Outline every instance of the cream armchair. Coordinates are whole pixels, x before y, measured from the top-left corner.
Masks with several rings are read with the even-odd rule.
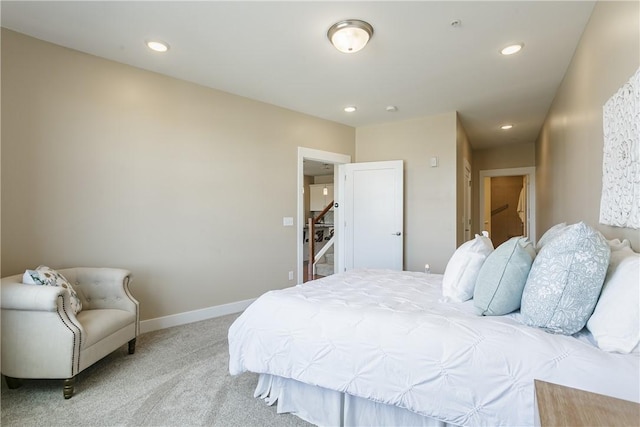
[[[64,379],[63,394],[65,399],[71,398],[77,374],[126,343],[130,354],[135,353],[135,343],[139,330],[139,304],[129,291],[130,273],[126,270],[107,268],[72,268],[57,270],[74,286],[82,303],[82,309],[76,316],[70,308],[70,295],[61,287],[22,284],[22,274],[1,279],[1,371],[10,389],[18,387],[21,379]]]

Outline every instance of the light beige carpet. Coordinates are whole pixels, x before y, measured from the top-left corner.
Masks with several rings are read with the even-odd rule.
[[[1,426],[310,426],[291,414],[277,414],[274,406],[267,406],[262,400],[253,397],[258,375],[247,373],[232,377],[228,372],[228,351],[227,330],[237,315],[231,315],[144,334],[138,337],[135,355],[128,355],[126,345],[79,374],[74,397],[68,400],[63,399],[61,380],[26,380],[20,388],[9,391],[3,377],[1,392]]]

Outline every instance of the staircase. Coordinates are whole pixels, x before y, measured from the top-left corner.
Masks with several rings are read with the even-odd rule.
[[[334,257],[333,248],[331,248],[329,252],[325,253],[321,258],[315,265],[316,275],[321,276],[328,276],[334,274]]]
[[[312,278],[316,276],[327,276],[333,274],[334,270],[334,255],[333,248],[335,236],[332,235],[330,239],[323,245],[319,251],[316,251],[315,242],[315,227],[325,216],[329,212],[333,205],[334,201],[332,200],[317,217],[309,218],[308,226],[309,234],[309,261],[307,265],[307,277]]]

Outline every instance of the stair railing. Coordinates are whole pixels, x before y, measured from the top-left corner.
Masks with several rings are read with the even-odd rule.
[[[491,211],[491,216],[493,216],[503,211],[508,209],[509,208],[509,204],[505,204]]]
[[[314,270],[313,271],[315,275],[315,264],[317,264],[320,259],[325,255],[334,243],[334,240],[335,236],[334,234],[327,242],[318,252],[315,256],[313,262],[314,266]]]
[[[309,234],[309,251],[308,274],[308,280],[313,280],[315,273],[315,266],[316,262],[315,251],[315,225],[324,218],[327,212],[333,207],[334,201],[332,200],[323,210],[320,214],[316,217],[309,218],[308,222]]]

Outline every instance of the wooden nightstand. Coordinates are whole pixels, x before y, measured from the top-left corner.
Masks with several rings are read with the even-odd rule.
[[[640,426],[640,404],[633,402],[550,383],[534,379],[535,387],[535,424],[543,427],[552,426]]]

